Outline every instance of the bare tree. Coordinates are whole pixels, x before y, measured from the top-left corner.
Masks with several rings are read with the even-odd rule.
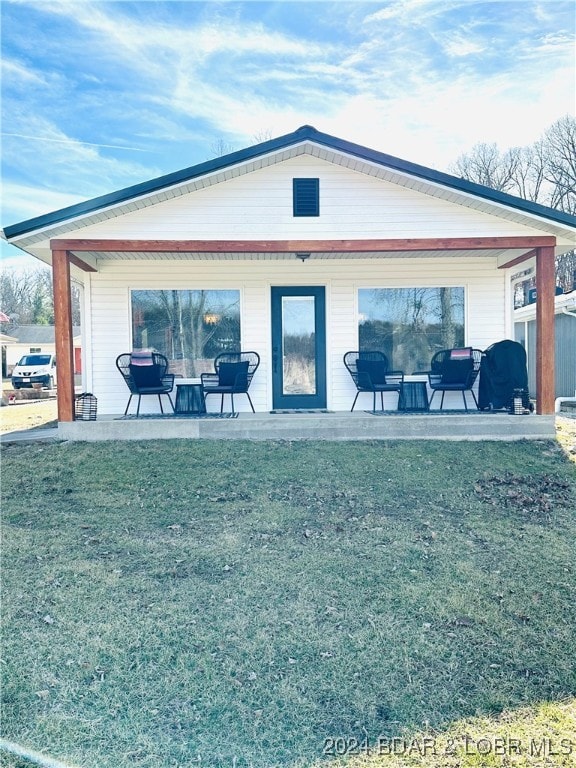
[[[0,305],[3,312],[11,319],[11,326],[35,324],[51,324],[53,320],[53,299],[51,293],[51,284],[47,282],[46,277],[50,275],[49,271],[33,270],[20,271],[14,270],[4,270],[0,276]]]
[[[212,144],[210,145],[211,157],[221,157],[225,155],[229,154],[235,151],[236,149],[235,145],[231,143],[226,141],[221,137],[214,140]]]
[[[255,143],[262,143],[270,140],[273,138],[272,133],[270,129],[263,129],[253,134],[253,139]]]
[[[509,191],[514,184],[514,176],[519,159],[519,149],[508,150],[503,156],[495,144],[480,143],[475,146],[470,153],[461,155],[457,160],[452,171],[462,177],[480,184],[502,191]]]
[[[576,120],[568,114],[554,123],[539,140],[530,146],[512,148],[501,153],[495,144],[478,144],[468,153],[461,155],[450,170],[454,173],[471,181],[536,202],[572,214],[576,214]],[[557,284],[562,286],[564,290],[572,290],[576,276],[576,252],[572,250],[556,258],[556,272]]]
[[[571,214],[576,214],[576,120],[570,116],[565,116],[553,124],[547,131],[543,140],[546,147],[545,177],[553,189],[550,202],[551,206]]]
[[[565,292],[567,291],[576,290],[576,250],[572,249],[556,259],[556,275],[557,285],[561,285]]]
[[[27,270],[7,269],[0,274],[0,308],[10,319],[10,324],[6,327],[6,331],[19,325],[52,325],[54,321],[52,274],[49,269],[40,268]],[[77,285],[72,284],[72,321],[74,325],[80,325],[80,290]]]
[[[545,181],[545,150],[543,142],[539,141],[531,147],[516,148],[509,150],[508,154],[514,156],[514,165],[509,192],[525,199],[537,202],[543,198],[543,185]]]
[[[215,139],[210,146],[211,157],[221,157],[236,151],[237,147],[235,144],[227,141],[221,137]],[[252,137],[254,144],[262,143],[271,139],[272,135],[270,129],[264,129],[254,133]]]

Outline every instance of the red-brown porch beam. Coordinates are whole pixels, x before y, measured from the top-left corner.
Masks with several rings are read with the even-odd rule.
[[[555,385],[555,249],[551,247],[537,248],[536,255],[536,388],[537,414],[554,414]]]
[[[149,252],[186,252],[195,253],[210,252],[214,253],[225,252],[247,253],[254,252],[270,253],[323,252],[374,252],[431,250],[435,251],[525,248],[529,250],[540,247],[555,245],[555,238],[550,236],[531,236],[527,237],[426,238],[398,239],[326,240],[174,240],[51,240],[51,249],[66,250],[76,252],[88,251]]]
[[[535,248],[527,252],[511,259],[503,264],[499,265],[499,269],[504,269],[513,267],[535,257],[537,253],[537,249]],[[547,245],[555,245],[555,242]]]
[[[97,272],[97,269],[92,266],[85,261],[74,254],[68,252],[68,258],[70,263],[73,264],[80,269],[85,272]]]
[[[70,265],[67,250],[52,250],[52,257],[55,331],[55,347],[58,370],[57,402],[58,408],[58,420],[62,422],[69,422],[74,420],[74,376],[73,353],[72,318],[72,306],[70,280]]]

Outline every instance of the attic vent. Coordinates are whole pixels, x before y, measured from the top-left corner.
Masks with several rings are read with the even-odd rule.
[[[293,214],[296,217],[309,216],[319,216],[319,178],[293,178]]]

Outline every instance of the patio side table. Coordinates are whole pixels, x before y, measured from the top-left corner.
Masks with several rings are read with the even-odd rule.
[[[425,412],[429,411],[429,403],[427,387],[427,383],[423,381],[403,381],[401,385],[398,403],[398,411],[409,412]]]
[[[198,415],[206,413],[205,400],[202,385],[200,380],[183,380],[179,381],[175,379],[176,393],[176,398],[174,410],[175,414],[186,415]]]

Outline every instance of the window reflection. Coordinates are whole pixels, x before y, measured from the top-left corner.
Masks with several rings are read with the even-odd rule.
[[[464,287],[453,287],[416,288],[375,288],[359,289],[359,339],[360,349],[382,351],[388,356],[392,368],[410,372],[427,370],[434,353],[440,349],[463,346],[465,338],[464,315]]]
[[[315,326],[315,298],[311,296],[283,296],[282,301],[282,349],[283,371],[283,394],[316,394]]]
[[[165,355],[170,360],[170,371],[185,377],[197,377],[203,372],[213,371],[213,361],[216,355],[227,350],[240,349],[240,290],[136,290],[131,293],[133,348],[151,348]]]

